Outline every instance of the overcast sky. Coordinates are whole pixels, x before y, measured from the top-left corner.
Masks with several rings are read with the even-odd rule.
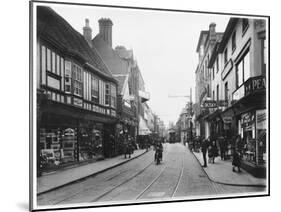
[[[148,103],[152,110],[164,121],[167,126],[170,121],[176,122],[182,109],[188,100],[187,98],[169,98],[168,95],[189,95],[189,89],[192,88],[194,102],[195,80],[195,70],[198,63],[198,56],[196,52],[196,47],[201,30],[208,30],[210,22],[216,22],[216,32],[223,32],[229,19],[229,16],[221,15],[190,13],[158,11],[129,9],[87,6],[57,5],[49,5],[78,31],[82,34],[82,29],[85,24],[85,18],[89,18],[94,37],[98,32],[98,20],[101,18],[110,18],[113,23],[113,47],[119,45],[123,45],[128,49],[133,49],[135,57],[137,61],[145,82],[145,88],[150,94],[150,99]]]

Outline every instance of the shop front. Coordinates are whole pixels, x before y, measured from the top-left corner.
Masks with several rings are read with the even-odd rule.
[[[237,101],[232,105],[235,115],[237,126],[237,135],[241,136],[242,141],[240,149],[242,156],[242,166],[254,175],[258,177],[263,177],[266,175],[267,149],[267,118],[266,101],[265,76],[259,76],[257,77],[250,78],[243,84],[244,90],[244,96]]]
[[[112,117],[107,117],[100,114],[94,114],[79,108],[74,108],[70,106],[52,102],[48,102],[50,103],[40,107],[40,118],[37,123],[38,129],[38,139],[37,146],[40,157],[40,172],[46,172],[59,169],[72,164],[94,160],[97,160],[109,156],[111,151],[110,146],[110,141],[109,136],[114,134],[114,127],[117,120]]]

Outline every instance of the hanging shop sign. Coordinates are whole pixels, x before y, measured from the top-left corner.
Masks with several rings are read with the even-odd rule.
[[[243,96],[244,98],[245,93],[245,89],[244,85],[240,86],[233,94],[233,98],[232,99],[237,101],[238,100],[242,98]]]
[[[264,109],[262,110],[257,110],[256,113],[256,128],[259,129],[266,129],[266,110]]]
[[[247,112],[249,113],[242,114],[241,117],[241,127],[248,131],[252,129],[253,125],[255,122],[255,114],[252,112]]]
[[[216,108],[217,106],[217,102],[213,100],[205,100],[202,105],[202,107],[207,108]]]
[[[259,77],[255,77],[248,79],[245,83],[245,95],[247,95],[251,93],[253,93],[257,91],[264,90],[266,89],[266,83],[265,76],[257,76]]]

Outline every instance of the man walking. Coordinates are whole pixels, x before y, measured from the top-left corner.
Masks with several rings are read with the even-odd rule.
[[[203,156],[204,163],[203,167],[207,167],[206,155],[207,151],[208,145],[207,139],[202,139],[201,148],[201,149]]]

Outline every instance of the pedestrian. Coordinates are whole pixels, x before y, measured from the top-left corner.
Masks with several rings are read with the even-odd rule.
[[[209,163],[212,163],[210,162],[214,163],[215,161],[215,159],[218,155],[218,149],[216,143],[216,142],[217,141],[213,140],[209,147],[208,152],[209,159]]]
[[[221,160],[225,160],[226,159],[225,154],[226,149],[225,140],[223,136],[221,136],[220,135],[219,140],[220,154]]]
[[[208,147],[208,143],[207,139],[198,138],[203,141],[199,142],[201,143],[201,149],[203,157],[204,164],[203,167],[207,167],[206,155]]]
[[[232,170],[234,173],[235,171],[235,167],[239,168],[238,169],[238,172],[241,172],[240,165],[241,167],[240,155],[238,151],[238,148],[236,148],[235,150],[234,148],[233,156],[232,167],[233,165]]]

